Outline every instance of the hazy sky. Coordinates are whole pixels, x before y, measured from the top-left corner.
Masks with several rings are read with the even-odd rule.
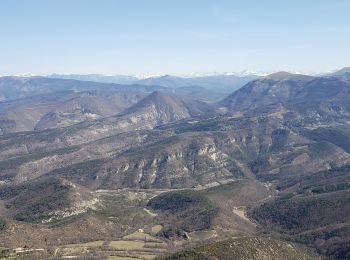
[[[194,72],[228,72],[245,70],[266,71],[288,70],[293,71],[326,71],[350,65],[350,0],[229,0],[225,1],[215,0],[60,0],[0,0],[0,74],[20,74],[29,72],[37,74],[60,73],[146,74],[184,74]]]

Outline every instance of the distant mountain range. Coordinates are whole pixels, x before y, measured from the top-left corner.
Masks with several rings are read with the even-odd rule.
[[[113,75],[91,74],[82,75],[80,74],[52,74],[47,77],[51,78],[72,79],[86,81],[92,81],[104,83],[129,84],[156,85],[171,88],[198,87],[205,88],[212,91],[225,94],[229,94],[238,89],[250,81],[256,79],[257,79],[269,74],[263,73],[257,73],[246,71],[239,73],[222,73],[196,74],[185,76],[162,75],[160,76],[142,77],[123,75]],[[350,67],[346,67],[338,71],[326,74],[320,74],[320,76],[335,76],[350,77]]]
[[[171,88],[196,87],[201,87],[215,92],[224,93],[230,93],[241,87],[251,80],[259,78],[260,76],[252,74],[243,74],[242,76],[233,74],[221,74],[198,76],[190,76],[184,77],[168,75],[144,78],[141,79],[133,76],[122,76],[124,75],[109,76],[93,74],[87,75],[80,75],[76,74],[68,75],[51,74],[49,78],[74,79],[79,80],[100,82],[105,83],[128,84],[138,84],[150,86],[155,85]]]
[[[138,82],[139,78],[134,76],[120,75],[113,75],[91,74],[82,75],[80,74],[52,74],[48,76],[49,78],[66,79],[71,79],[85,81],[92,81],[104,83],[129,84],[132,84]]]

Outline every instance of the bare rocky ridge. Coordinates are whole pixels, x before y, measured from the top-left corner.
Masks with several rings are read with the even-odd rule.
[[[327,102],[342,101],[349,93],[349,81],[332,77],[327,77],[317,78],[309,76],[280,73],[273,74],[262,79],[253,81],[248,84],[219,103],[218,106],[226,107],[230,111],[240,111],[249,110],[275,104],[281,104],[285,106],[294,104],[300,107],[305,104],[312,106],[317,102],[317,105],[325,104]]]
[[[41,130],[49,128],[54,128],[68,126],[88,120],[93,120],[118,114],[126,108],[137,102],[147,95],[146,93],[130,92],[83,92],[75,98],[70,99],[58,105],[40,119],[35,126],[34,130]]]
[[[106,117],[116,115],[133,105],[155,90],[160,90],[174,97],[173,92],[186,95],[190,94],[197,95],[202,99],[211,96],[211,92],[205,89],[195,89],[191,90],[186,88],[176,90],[164,87],[158,86],[124,85],[80,81],[65,79],[55,79],[40,77],[29,78],[13,77],[2,77],[0,80],[0,88],[6,96],[0,106],[0,134],[24,131],[41,130],[49,128],[56,128],[76,124],[82,122]],[[192,101],[187,98],[181,97],[187,101],[186,104],[189,105],[187,115],[200,112],[193,110],[195,106],[200,106],[207,109],[205,104],[198,101],[196,105],[191,105]],[[204,91],[204,96],[200,93]]]
[[[0,124],[1,134],[25,131],[41,130],[49,128],[56,128],[71,125],[88,120],[92,120],[118,114],[126,108],[143,98],[147,93],[138,92],[108,91],[83,92],[75,93],[71,92],[65,93],[55,93],[45,96],[38,100],[33,100],[29,98],[17,106],[13,105],[3,109],[0,113]],[[59,96],[56,99],[50,98],[52,96]]]

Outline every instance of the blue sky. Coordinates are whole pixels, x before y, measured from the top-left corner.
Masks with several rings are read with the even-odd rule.
[[[247,0],[235,1],[211,0],[58,0],[0,0],[0,74],[19,74],[31,72],[35,74],[62,73],[142,74],[185,74],[195,72],[227,72],[247,70],[260,71],[275,71],[282,70],[311,72],[326,71],[350,65],[350,0]]]

